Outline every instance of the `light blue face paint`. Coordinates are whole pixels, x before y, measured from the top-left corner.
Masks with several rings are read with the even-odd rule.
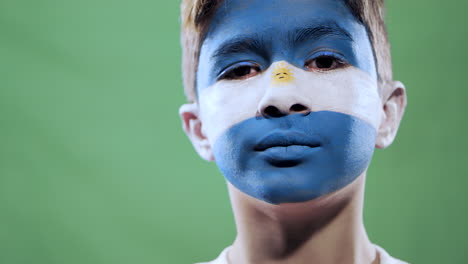
[[[365,27],[359,23],[342,0],[255,0],[251,1],[235,0],[225,0],[218,8],[211,22],[200,52],[196,86],[198,91],[215,83],[222,72],[231,66],[241,63],[254,63],[259,66],[262,71],[267,69],[273,62],[283,60],[299,68],[305,69],[305,62],[323,54],[332,55],[376,77],[375,63],[372,48]]]
[[[347,114],[328,111],[321,111],[308,114],[296,114],[275,118],[251,118],[237,124],[229,129],[215,142],[213,151],[218,167],[230,183],[243,192],[258,199],[274,204],[300,202],[307,201],[340,189],[356,179],[367,167],[373,154],[376,132],[373,126],[362,120]]]

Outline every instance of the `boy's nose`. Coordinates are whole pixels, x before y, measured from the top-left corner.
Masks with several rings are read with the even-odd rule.
[[[306,114],[310,113],[311,109],[310,105],[308,105],[306,97],[300,91],[297,85],[298,80],[294,77],[298,72],[295,74],[293,66],[284,61],[280,61],[272,64],[271,80],[258,106],[257,115],[269,118],[274,118],[299,113]]]
[[[291,114],[295,114],[299,113],[306,114],[310,113],[311,109],[302,101],[295,98],[297,96],[288,96],[284,97],[279,95],[273,95],[271,94],[265,98],[260,102],[258,110],[258,114],[264,117],[269,118],[275,118],[285,116]]]

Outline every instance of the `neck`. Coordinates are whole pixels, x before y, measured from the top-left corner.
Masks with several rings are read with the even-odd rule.
[[[228,254],[230,263],[254,264],[315,263],[329,264],[342,263],[376,264],[378,260],[375,249],[369,240],[363,225],[362,217],[365,174],[363,174],[352,183],[337,192],[303,203],[274,205],[259,201],[242,193],[229,184],[229,189],[236,222],[238,235]]]

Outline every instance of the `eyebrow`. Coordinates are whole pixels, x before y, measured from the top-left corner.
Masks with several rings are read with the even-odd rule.
[[[335,22],[330,22],[312,27],[297,28],[289,32],[287,42],[294,47],[310,39],[313,39],[317,40],[326,37],[336,37],[352,42],[354,41],[350,33]]]
[[[308,40],[313,39],[317,40],[326,37],[337,37],[352,42],[354,41],[350,33],[335,22],[327,22],[316,26],[297,28],[288,32],[285,40],[290,46],[294,47]],[[240,35],[226,41],[213,53],[212,58],[214,59],[228,55],[253,52],[267,59],[269,54],[267,48],[269,44],[259,33],[251,35]]]
[[[216,58],[221,57],[228,55],[242,53],[254,52],[265,58],[268,56],[266,49],[268,45],[264,38],[263,38],[258,34],[251,35],[244,35],[238,36],[226,41],[213,53],[212,58]]]

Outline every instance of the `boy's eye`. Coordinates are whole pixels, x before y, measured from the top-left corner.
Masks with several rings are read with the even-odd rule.
[[[340,60],[339,59],[332,56],[319,56],[319,57],[306,61],[305,66],[305,68],[312,71],[315,70],[323,70],[321,71],[332,70],[338,68],[344,65],[344,63]]]
[[[253,65],[242,65],[227,69],[221,76],[219,79],[236,80],[241,80],[249,78],[254,76],[258,74],[261,70],[259,66]]]

